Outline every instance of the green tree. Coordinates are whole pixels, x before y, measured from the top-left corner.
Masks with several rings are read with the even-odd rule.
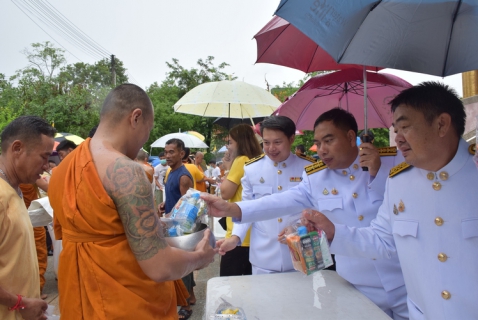
[[[166,75],[166,79],[160,84],[156,83],[147,88],[147,92],[153,103],[155,111],[155,126],[151,133],[150,138],[146,145],[147,149],[157,139],[163,135],[181,130],[182,132],[190,130],[197,131],[205,136],[205,143],[214,149],[215,146],[214,137],[220,128],[216,128],[213,124],[215,118],[207,118],[179,113],[175,113],[172,107],[182,96],[195,87],[206,82],[219,81],[228,79],[232,80],[237,79],[231,75],[227,74],[224,70],[229,65],[223,62],[216,66],[214,64],[214,57],[210,56],[205,59],[199,59],[197,62],[198,68],[193,68],[187,69],[181,66],[178,59],[172,59],[172,62],[165,62],[169,69]]]
[[[55,47],[49,42],[32,44],[32,48],[23,51],[28,61],[28,66],[18,72],[7,81],[3,75],[0,79],[0,87],[1,93],[0,100],[2,108],[8,106],[8,111],[1,111],[6,115],[37,115],[54,124],[59,132],[67,132],[86,137],[91,128],[98,124],[100,107],[104,99],[112,87],[108,59],[99,60],[93,64],[79,63],[68,65],[61,49]],[[118,83],[127,82],[126,70],[121,60],[117,60],[116,70]],[[16,82],[16,86],[12,86],[12,82]]]

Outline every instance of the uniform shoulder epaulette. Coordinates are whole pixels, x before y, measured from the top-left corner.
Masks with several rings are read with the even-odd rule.
[[[391,147],[382,147],[378,148],[379,154],[381,156],[396,156],[397,154],[397,147],[395,146]]]
[[[311,162],[314,163],[315,163],[318,161],[314,158],[306,155],[300,154],[296,154],[298,157]]]
[[[411,165],[405,162],[403,162],[398,165],[392,168],[391,169],[389,175],[390,178],[398,174],[403,171],[407,170],[407,169],[412,167]]]
[[[248,165],[253,163],[263,158],[264,158],[265,154],[262,154],[258,156],[249,160],[250,161],[245,162],[245,165]]]
[[[304,168],[307,175],[309,175],[327,168],[326,164],[321,160],[317,162],[309,165],[308,165]]]
[[[471,144],[468,149],[468,151],[471,155],[475,155],[476,151],[476,144]]]

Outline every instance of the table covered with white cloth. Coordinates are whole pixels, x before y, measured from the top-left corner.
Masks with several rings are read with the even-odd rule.
[[[207,284],[206,319],[213,319],[216,309],[222,302],[226,301],[236,307],[241,307],[248,319],[339,319],[370,320],[391,319],[382,310],[334,271],[323,270],[307,276],[297,272],[247,276],[219,277],[210,279]]]

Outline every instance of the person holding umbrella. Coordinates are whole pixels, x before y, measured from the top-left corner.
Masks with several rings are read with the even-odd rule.
[[[407,289],[410,319],[474,319],[478,314],[478,291],[476,287],[478,280],[477,257],[478,239],[478,173],[473,162],[474,149],[461,137],[464,132],[466,115],[462,102],[454,91],[447,86],[436,82],[426,82],[412,88],[405,90],[391,101],[396,136],[395,141],[407,161],[391,169],[385,192],[384,202],[368,228],[351,228],[342,224],[332,222],[319,212],[304,216],[314,228],[324,229],[331,243],[331,252],[361,259],[387,259],[398,253]]]
[[[382,202],[386,182],[390,169],[402,161],[403,157],[397,155],[396,148],[376,149],[371,143],[362,143],[359,148],[356,144],[358,125],[351,113],[339,108],[335,108],[324,113],[317,118],[314,125],[314,138],[318,154],[322,160],[306,167],[298,186],[281,193],[275,194],[252,201],[244,201],[233,204],[224,203],[211,196],[203,197],[209,203],[210,214],[214,216],[232,216],[235,222],[243,224],[277,218],[289,213],[311,208],[322,212],[335,223],[339,223],[351,227],[367,227],[375,217]],[[392,255],[390,260],[379,260],[356,258],[335,254],[337,273],[352,284],[391,317],[395,319],[408,319],[407,295],[397,255]],[[284,232],[278,235],[280,240],[284,241]],[[369,171],[363,171],[360,167],[367,167]]]

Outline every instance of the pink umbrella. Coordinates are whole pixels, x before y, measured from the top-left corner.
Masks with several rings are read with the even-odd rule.
[[[353,114],[359,126],[363,130],[365,121],[363,104],[364,98],[364,86],[362,69],[349,69],[328,74],[319,75],[310,79],[291,97],[276,110],[273,114],[290,117],[295,123],[298,130],[313,130],[314,123],[318,116],[324,112],[336,107],[345,109]],[[368,117],[368,127],[375,128],[387,128],[391,126],[392,118],[390,107],[387,103],[401,91],[413,85],[400,78],[389,74],[381,73],[367,72],[367,77]]]
[[[285,66],[303,71],[307,73],[315,71],[336,70],[342,70],[355,67],[356,68],[361,66],[346,64],[339,64],[335,62],[331,56],[314,42],[295,27],[285,20],[275,15],[272,20],[263,27],[254,37],[257,42],[257,59],[256,63],[268,63]],[[367,70],[376,71],[383,69],[376,67],[367,67]]]

